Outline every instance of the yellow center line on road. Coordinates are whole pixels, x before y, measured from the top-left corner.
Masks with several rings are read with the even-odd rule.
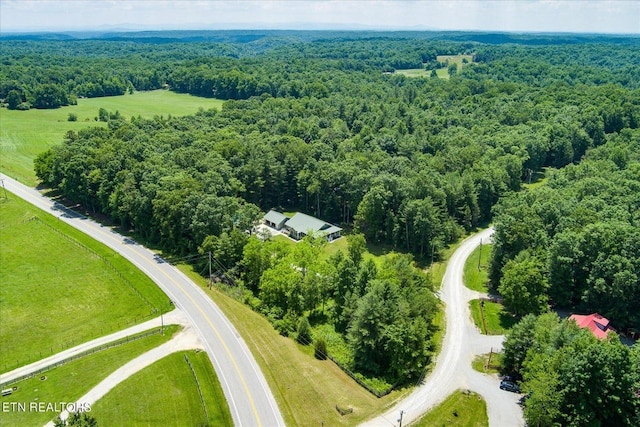
[[[229,357],[240,380],[247,396],[258,426],[262,425],[253,397],[239,368],[236,361],[217,328],[214,325],[198,303],[191,297],[179,283],[166,273],[162,268],[157,269],[180,289],[190,300],[205,319],[218,338],[222,343],[224,350]],[[48,210],[54,210],[52,206],[48,206],[48,209],[41,209],[45,212],[59,219],[84,233],[85,231],[80,227],[75,225],[74,218],[69,218],[63,219],[62,215],[58,216]],[[117,239],[113,234],[120,235],[112,231],[109,234],[105,229],[111,229],[100,226],[96,223],[96,227],[90,226],[94,231],[107,237],[107,241]],[[22,191],[27,197],[21,197],[26,200],[33,198],[33,195],[27,191]],[[140,255],[145,259],[145,254],[133,246],[132,250]],[[141,266],[137,267],[141,269],[153,280],[150,273]],[[54,202],[41,195],[38,196],[45,200],[52,204]],[[29,202],[35,206],[39,207],[39,202]],[[18,183],[17,192],[22,192]],[[119,240],[118,243],[127,244]],[[128,260],[130,261],[135,264],[134,260]],[[1,173],[0,177],[5,178]],[[99,242],[108,245],[104,242]]]
[[[257,422],[257,426],[262,426],[262,425],[253,397],[239,368],[232,354],[215,325],[211,321],[209,317],[205,314],[202,308],[180,284],[162,269],[158,268],[161,273],[181,290],[183,294],[187,296],[192,303],[206,320],[209,325],[221,342],[225,351],[229,357],[248,397],[255,418]],[[112,234],[107,233],[103,228],[95,229],[109,238],[115,238]],[[131,249],[144,258],[146,254],[132,246]]]
[[[164,271],[161,268],[160,271],[180,289],[190,300],[205,319],[218,338],[221,342],[234,367],[234,368],[240,379],[243,387],[247,395],[255,418],[257,422],[257,426],[262,426],[252,395],[238,366],[231,352],[222,338],[219,332],[210,319],[204,312],[200,305],[192,298],[190,294],[186,293],[183,287]]]

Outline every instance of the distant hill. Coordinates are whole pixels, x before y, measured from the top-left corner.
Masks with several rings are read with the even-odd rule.
[[[101,31],[12,33],[0,34],[0,40],[36,40],[40,41],[55,40],[65,41],[80,40],[132,41],[159,44],[182,42],[250,43],[266,38],[274,38],[291,42],[310,41],[322,39],[377,38],[427,39],[476,42],[490,44],[553,45],[561,45],[581,43],[640,43],[640,35],[616,35],[565,33],[521,33],[487,32],[435,31],[353,31],[314,30],[310,31],[296,30],[256,30],[177,30],[155,31]]]

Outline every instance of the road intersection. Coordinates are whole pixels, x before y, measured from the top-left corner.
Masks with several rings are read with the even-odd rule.
[[[470,300],[478,298],[480,294],[465,287],[463,281],[464,264],[472,252],[482,242],[488,242],[493,231],[490,227],[466,239],[453,254],[447,265],[440,292],[440,297],[446,307],[446,330],[441,349],[432,372],[426,377],[423,383],[406,398],[395,405],[388,411],[364,424],[371,427],[398,426],[402,417],[402,424],[407,425],[446,399],[450,394],[459,389],[474,391],[482,396],[486,402],[489,425],[493,427],[517,427],[524,426],[521,408],[517,405],[518,395],[499,390],[499,380],[496,376],[486,375],[472,369],[471,364],[475,355],[498,351],[502,348],[503,336],[487,336],[481,334],[471,320],[469,305]]]

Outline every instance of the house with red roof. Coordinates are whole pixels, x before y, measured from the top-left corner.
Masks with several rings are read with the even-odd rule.
[[[609,326],[610,321],[606,318],[597,313],[594,313],[589,315],[584,315],[572,314],[569,318],[569,320],[574,320],[580,328],[585,328],[589,329],[596,338],[601,339],[605,339],[609,331],[615,332],[615,329]]]

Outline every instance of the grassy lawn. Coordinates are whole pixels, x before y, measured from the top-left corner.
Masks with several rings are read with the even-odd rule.
[[[427,71],[423,68],[419,68],[415,69],[402,69],[394,71],[398,74],[401,74],[407,77],[430,77],[431,73],[431,71]]]
[[[410,425],[421,427],[438,427],[442,426],[463,427],[481,427],[488,426],[488,418],[486,410],[486,405],[481,396],[473,392],[457,390],[443,402],[417,421]]]
[[[450,64],[457,63],[459,71],[464,65],[467,65],[463,62],[465,58],[469,64],[473,62],[473,55],[437,55],[436,60],[443,63],[447,62]]]
[[[222,390],[206,352],[184,351],[169,355],[139,372],[120,384],[92,406],[91,415],[95,417],[99,425],[120,426],[202,426],[206,425],[217,426],[232,426],[233,422]],[[188,358],[199,383],[206,409],[206,417],[194,376],[185,359],[185,354]]]
[[[70,130],[76,131],[91,126],[106,126],[106,123],[94,121],[100,108],[104,108],[110,112],[118,111],[126,118],[139,115],[148,119],[158,115],[173,115],[178,116],[196,113],[200,107],[205,109],[221,108],[222,100],[204,98],[162,90],[145,92],[137,92],[131,95],[84,99],[79,99],[77,105],[48,110],[39,110],[35,109],[24,111],[1,109],[0,114],[0,170],[6,174],[32,186],[36,186],[36,179],[33,170],[33,159],[48,148],[61,142],[65,133]],[[70,113],[77,114],[77,121],[71,123],[67,120]]]
[[[10,396],[2,398],[2,402],[10,407],[12,402],[26,402],[27,406],[32,402],[52,403],[59,402],[74,402],[85,394],[106,377],[126,362],[151,349],[169,340],[174,333],[178,331],[178,326],[170,326],[165,329],[165,335],[156,334],[81,358],[58,367],[44,373],[46,379],[42,380],[41,375],[13,384],[19,388]],[[35,411],[3,411],[0,421],[0,426],[41,426],[59,414],[51,411],[40,412]]]
[[[433,323],[438,329],[434,334],[431,340],[434,350],[434,354],[433,358],[435,359],[439,353],[441,348],[442,343],[446,330],[446,316],[444,303],[440,303],[439,310],[436,314],[434,318]]]
[[[2,246],[0,253],[0,318],[2,322],[0,329],[0,345],[2,353],[0,370],[6,372],[86,341],[145,320],[155,315],[154,308],[168,307],[169,300],[153,282],[124,258],[69,226],[7,192],[8,200],[0,200],[0,239]]]
[[[475,300],[470,301],[470,308],[473,320],[483,334],[492,335],[503,335],[518,321],[505,311],[502,304],[486,300],[485,299],[483,308],[486,326],[486,331],[482,321],[480,307],[480,300]]]
[[[440,289],[445,272],[446,274],[446,269],[448,261],[459,246],[462,241],[469,236],[465,235],[460,238],[456,243],[451,244],[442,250],[441,254],[441,260],[433,263],[429,268],[424,270],[431,275],[432,281],[436,290]]]
[[[472,368],[477,371],[482,373],[489,374],[498,374],[501,366],[502,360],[502,353],[492,353],[490,354],[485,354],[479,355],[475,357],[472,363]]]
[[[256,359],[277,401],[287,425],[356,425],[383,411],[408,392],[408,390],[397,390],[379,400],[360,386],[332,362],[328,360],[321,361],[314,358],[312,346],[301,346],[292,339],[281,336],[264,317],[215,288],[209,291],[205,280],[188,266],[181,266],[182,271],[202,286],[238,330]],[[336,405],[344,409],[353,408],[353,413],[341,416],[336,409]]]
[[[466,286],[471,289],[479,292],[486,293],[488,292],[488,268],[492,247],[490,244],[484,244],[474,250],[465,263],[463,279]]]
[[[339,251],[342,250],[346,255],[348,246],[347,236],[343,236],[338,239],[326,244],[323,249],[321,256],[320,254],[321,259],[326,259],[333,255]],[[270,238],[274,241],[283,242],[292,248],[297,244],[297,242],[288,237],[281,234],[279,234]]]
[[[542,171],[536,171],[531,178],[531,183],[522,183],[522,187],[529,190],[532,190],[542,186],[546,185],[548,179],[546,173],[550,169],[545,167]]]
[[[473,61],[473,55],[438,55],[436,60],[443,63],[447,62],[450,64],[457,63],[459,72],[464,66]],[[394,72],[405,76],[411,78],[422,77],[431,77],[431,71],[423,68],[417,68],[415,69],[399,69]],[[436,69],[437,76],[442,79],[450,79],[447,66],[443,68]],[[466,58],[467,63],[462,62]]]

